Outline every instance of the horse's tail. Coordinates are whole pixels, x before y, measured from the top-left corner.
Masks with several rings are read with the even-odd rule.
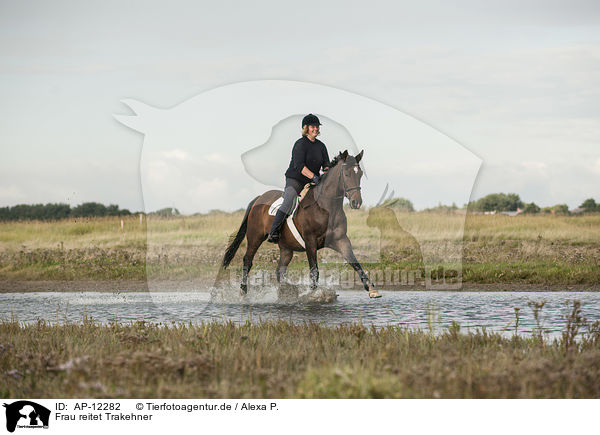
[[[245,214],[239,229],[236,235],[230,238],[230,242],[225,252],[224,257],[222,263],[223,268],[227,268],[230,263],[233,259],[238,249],[246,234],[249,213],[254,204],[259,197],[258,196],[252,200],[247,207]]]

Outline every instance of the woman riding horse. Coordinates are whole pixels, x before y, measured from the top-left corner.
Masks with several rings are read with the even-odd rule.
[[[329,157],[325,144],[316,138],[320,133],[320,122],[318,117],[313,114],[309,114],[302,119],[302,137],[295,142],[289,167],[285,173],[286,180],[283,197],[283,202],[276,214],[267,240],[272,243],[278,243],[282,224],[294,209],[297,198],[303,188],[307,183],[318,184],[320,180],[319,174],[320,168],[327,172],[329,161]]]
[[[294,251],[305,251],[310,269],[311,288],[316,289],[318,283],[319,273],[317,261],[317,250],[327,247],[339,252],[357,273],[370,298],[377,298],[381,297],[353,253],[352,245],[347,235],[347,220],[343,206],[344,197],[349,200],[351,209],[359,209],[362,203],[360,181],[363,173],[360,167],[363,151],[355,156],[348,155],[348,151],[340,152],[330,163],[324,143],[317,141],[319,119],[310,113],[303,120],[303,131],[307,134],[295,144],[290,167],[286,173],[286,185],[283,204],[273,220],[269,212],[274,202],[281,198],[282,192],[278,190],[270,190],[254,198],[248,205],[238,231],[233,236],[225,252],[222,263],[222,272],[229,266],[245,237],[248,245],[243,260],[242,277],[240,285],[241,294],[245,295],[248,290],[248,278],[255,254],[267,237],[278,240],[280,256],[276,271],[277,281],[281,283],[285,281],[286,268],[292,259]],[[279,231],[287,215],[291,213],[299,191],[306,181],[315,184],[307,193],[294,216],[293,223]],[[318,173],[322,166],[327,171],[321,178]]]

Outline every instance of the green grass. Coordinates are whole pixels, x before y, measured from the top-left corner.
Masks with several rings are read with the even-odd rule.
[[[473,264],[468,264],[463,267],[463,278],[464,282],[489,283],[514,283],[547,285],[559,283],[564,284],[592,284],[600,282],[600,268],[593,264],[579,265],[575,267],[569,264],[538,261],[537,262],[515,263]]]

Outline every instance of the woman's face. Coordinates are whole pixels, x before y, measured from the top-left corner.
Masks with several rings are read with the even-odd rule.
[[[316,138],[319,133],[319,126],[317,125],[309,125],[308,128],[308,133],[307,135],[309,139],[313,140]]]

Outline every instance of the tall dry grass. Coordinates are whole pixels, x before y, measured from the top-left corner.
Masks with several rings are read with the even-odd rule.
[[[82,218],[46,222],[40,221],[0,222],[0,249],[16,248],[25,245],[32,248],[43,248],[54,247],[62,243],[67,248],[87,247],[91,245],[137,247],[147,236],[157,241],[190,243],[213,242],[221,246],[230,234],[237,230],[244,212],[227,213],[217,212],[189,217],[159,218],[150,216],[140,225],[138,216],[124,217],[124,230],[120,225],[121,217]],[[415,213],[396,213],[399,224],[421,241],[454,240],[463,238],[467,241],[488,241],[511,240],[535,241],[541,238],[548,241],[588,244],[600,243],[600,214],[580,216],[525,215],[513,217],[502,215],[464,215],[419,212]],[[379,238],[379,229],[367,226],[368,210],[347,210],[348,222],[348,234],[353,241],[360,243],[362,239]],[[460,233],[464,222],[464,234]]]
[[[169,279],[187,279],[202,274],[215,274],[230,235],[237,231],[244,212],[229,213],[215,212],[209,214],[186,217],[162,218],[150,216],[140,224],[138,216],[125,217],[123,230],[120,217],[67,220],[51,222],[16,222],[0,223],[0,279],[143,279],[149,269]],[[412,235],[419,244],[424,260],[430,264],[462,262],[465,280],[475,282],[579,283],[600,283],[600,215],[575,216],[523,215],[512,217],[501,215],[466,215],[419,212],[395,214],[397,232],[400,228]],[[370,210],[347,210],[349,235],[358,258],[371,267],[420,267],[418,263],[384,251],[385,242],[378,227],[368,225]],[[255,262],[256,267],[269,268],[279,258],[276,246],[265,243],[258,252]],[[343,259],[337,252],[326,249],[318,252],[322,267],[342,267]],[[298,253],[290,265],[292,269],[305,266],[304,253]],[[245,242],[231,267],[239,268]],[[87,268],[86,262],[97,266]],[[144,267],[147,259],[150,269]],[[117,272],[110,271],[118,265]]]

